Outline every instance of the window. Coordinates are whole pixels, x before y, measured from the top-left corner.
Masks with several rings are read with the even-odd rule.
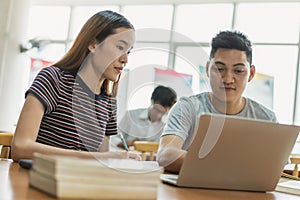
[[[66,6],[32,6],[31,9],[30,14],[28,32],[29,30],[29,38],[40,37],[45,39],[58,40],[66,40],[68,35],[69,20],[70,14],[70,7]]]
[[[175,20],[175,31],[180,33],[191,39],[196,42],[210,42],[212,36],[221,30],[227,29],[231,29],[232,24],[233,8],[233,4],[197,4],[193,5],[178,5],[177,8]]]
[[[264,43],[268,42],[277,43],[295,43],[299,41],[300,7],[299,3],[242,3],[237,5],[236,27],[251,36],[253,42],[260,42]]]
[[[274,94],[273,98],[274,100],[274,104],[273,108],[277,115],[279,121],[285,123],[292,123],[294,100],[294,96],[296,81],[296,70],[297,58],[298,50],[296,46],[277,46],[271,45],[269,46],[263,45],[254,46],[253,55],[253,63],[256,67],[256,71],[265,74],[270,75],[274,77]]]
[[[119,12],[119,7],[117,6],[75,6],[72,13],[72,18],[70,19],[71,23],[70,29],[69,34],[70,32],[70,36],[69,36],[71,40],[74,40],[77,35],[85,22],[86,22],[88,18],[89,18],[96,13],[103,10],[110,10],[114,11]]]
[[[64,41],[68,39],[68,31],[70,11],[70,7],[66,6],[32,6],[31,9],[29,19],[28,35],[29,39],[36,38],[40,40],[45,40],[44,45],[37,49],[30,51],[30,56],[36,58],[43,59],[49,61],[55,61],[63,55],[66,50],[66,45],[65,47]]]
[[[122,13],[134,24],[135,28],[135,29],[150,28],[166,29],[169,30],[171,29],[172,18],[173,8],[171,5],[132,5],[128,6],[124,6],[122,9]]]
[[[168,44],[154,43],[136,43],[133,49],[129,55],[129,57],[128,62],[126,67],[130,69],[133,69],[137,67],[141,67],[149,65],[168,67],[169,46]]]
[[[128,18],[136,26],[137,40],[126,67],[129,70],[136,70],[145,67],[172,68],[181,73],[192,74],[193,78],[192,90],[196,93],[203,90],[203,83],[199,77],[205,74],[204,69],[205,63],[210,50],[209,45],[211,38],[221,30],[230,29],[236,29],[245,32],[253,42],[253,62],[256,66],[257,72],[274,77],[273,108],[277,115],[279,122],[300,124],[300,107],[299,103],[300,95],[300,87],[295,85],[299,84],[300,64],[299,52],[300,44],[300,2],[277,2],[269,3],[238,1],[223,3],[217,1],[199,2],[193,1],[193,4],[181,3],[177,1],[167,3],[154,3],[147,1],[127,4],[126,0],[119,4],[108,2],[108,4],[92,2],[82,2],[78,5],[60,2],[60,6],[53,6],[49,0],[49,4],[38,5],[39,1],[33,2],[30,19],[28,38],[39,37],[50,39],[51,43],[42,49],[31,51],[31,55],[52,61],[58,60],[69,47],[86,19],[96,12],[101,10],[108,9],[120,12]],[[152,92],[153,87],[145,87],[148,93]],[[199,68],[199,72],[194,71]]]
[[[198,91],[210,91],[210,88],[206,74],[206,62],[208,61],[209,57],[209,48],[207,47],[185,47],[181,46],[176,49],[175,62],[175,68],[174,68],[177,72],[184,73],[192,75],[192,90],[195,94],[200,92]]]

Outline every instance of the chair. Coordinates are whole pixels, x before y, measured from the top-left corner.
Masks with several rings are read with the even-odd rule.
[[[141,152],[142,154],[141,156],[143,161],[147,160],[151,161],[155,160],[155,153],[157,153],[159,145],[159,143],[158,142],[142,141],[135,141],[134,144],[134,149],[137,151]]]
[[[299,177],[299,171],[298,164],[300,164],[300,157],[292,156],[290,158],[291,163],[295,165],[293,171],[292,175],[296,177]]]
[[[1,151],[0,158],[11,158],[11,145],[14,133],[13,135],[13,133],[5,132],[0,132],[0,145],[3,147],[0,149]]]

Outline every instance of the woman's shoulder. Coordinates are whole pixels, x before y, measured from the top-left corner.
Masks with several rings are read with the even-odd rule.
[[[52,65],[53,66],[44,67],[46,68],[41,69],[38,75],[41,76],[46,76],[52,79],[70,79],[68,78],[74,79],[74,74],[69,72],[66,72],[57,67]]]
[[[61,70],[59,68],[52,65],[51,66],[45,67],[40,70],[41,73],[61,73]]]
[[[37,76],[43,78],[41,77],[53,78],[60,74],[60,70],[57,67],[53,66],[47,66],[49,67],[45,67],[40,70]]]

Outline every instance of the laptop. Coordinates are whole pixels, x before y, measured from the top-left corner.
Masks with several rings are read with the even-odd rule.
[[[173,184],[180,187],[185,187],[251,191],[259,191],[261,192],[274,191],[282,173],[283,169],[287,162],[290,154],[296,141],[300,128],[299,126],[282,124],[266,121],[241,118],[226,115],[208,114],[204,114],[200,116],[194,139],[190,146],[178,175],[170,174],[161,174],[161,179],[163,182]]]

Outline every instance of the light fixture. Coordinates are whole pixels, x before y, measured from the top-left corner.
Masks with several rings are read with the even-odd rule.
[[[51,43],[51,40],[47,39],[43,39],[39,37],[36,37],[31,39],[25,44],[20,44],[20,52],[23,53],[28,51],[34,48],[37,48],[39,50],[43,49],[45,46]]]

